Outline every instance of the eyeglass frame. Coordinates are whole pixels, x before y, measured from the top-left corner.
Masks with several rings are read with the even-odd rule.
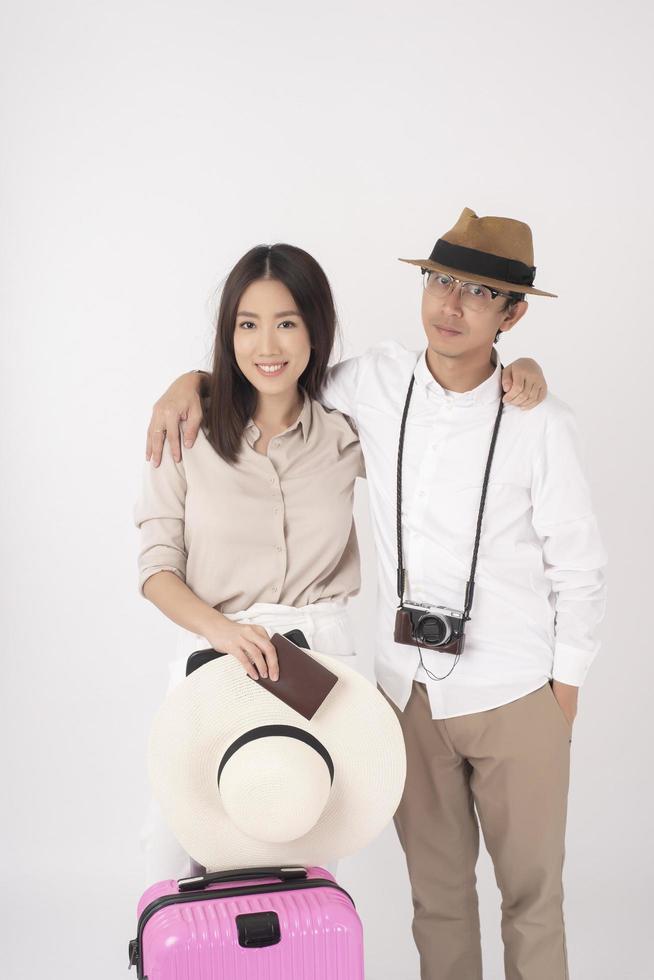
[[[514,292],[506,292],[495,288],[483,283],[465,280],[462,280],[447,273],[432,269],[421,267],[423,283],[423,289],[427,290],[425,278],[428,274],[435,273],[446,276],[452,280],[453,284],[458,283],[462,289],[464,285],[477,285],[489,290],[493,302],[499,296],[504,296],[518,302],[524,300],[524,293]],[[452,292],[452,288],[443,295],[447,296]]]

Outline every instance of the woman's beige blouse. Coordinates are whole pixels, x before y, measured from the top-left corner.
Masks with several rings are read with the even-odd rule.
[[[243,449],[236,464],[229,464],[217,454],[201,429],[193,448],[182,447],[182,461],[175,464],[166,440],[160,467],[145,464],[142,490],[135,509],[135,521],[140,531],[139,588],[156,572],[166,570],[176,573],[198,597],[225,613],[238,612],[257,602],[300,606],[323,600],[339,600],[357,593],[360,586],[359,554],[352,513],[355,478],[366,475],[357,435],[342,414],[327,410],[307,397],[297,423],[271,440],[266,456],[252,448],[260,433],[252,421],[244,432]]]

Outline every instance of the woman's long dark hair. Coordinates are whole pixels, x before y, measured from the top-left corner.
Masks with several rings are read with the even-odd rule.
[[[238,306],[245,290],[253,282],[263,278],[278,280],[289,290],[306,325],[310,336],[311,352],[307,367],[298,382],[310,398],[317,398],[321,390],[336,334],[336,312],[330,285],[322,268],[312,256],[300,248],[286,244],[276,244],[271,246],[256,246],[246,253],[237,263],[227,277],[222,294],[217,320],[212,375],[208,390],[209,398],[204,410],[204,420],[209,440],[221,457],[230,462],[236,462],[240,451],[244,428],[252,417],[256,406],[257,392],[239,369],[234,352],[234,336]]]

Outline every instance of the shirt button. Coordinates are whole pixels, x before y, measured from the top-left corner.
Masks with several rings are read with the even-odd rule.
[[[277,508],[274,508],[273,513],[274,515],[278,515],[279,511],[279,508],[275,507]]]
[[[277,594],[279,590],[278,587],[273,587],[272,590],[273,593],[276,594]]]
[[[276,478],[274,477],[270,477],[270,483],[273,484],[276,482]]]
[[[278,441],[274,441],[273,443],[273,447],[275,448],[279,448],[280,444],[280,442]]]
[[[276,546],[276,551],[278,552],[282,552],[282,547],[280,546]]]

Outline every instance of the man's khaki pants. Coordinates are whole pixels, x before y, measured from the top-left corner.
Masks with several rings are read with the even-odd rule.
[[[407,778],[402,800],[395,816],[396,829],[406,857],[414,905],[413,935],[420,954],[421,980],[482,980],[482,965],[475,867],[479,851],[479,823],[494,866],[497,883],[502,895],[502,925],[506,980],[568,980],[564,924],[562,874],[569,771],[571,729],[548,683],[532,693],[498,708],[443,720],[432,720],[425,684],[414,682],[409,702],[402,712],[390,700],[402,727],[407,751]]]

